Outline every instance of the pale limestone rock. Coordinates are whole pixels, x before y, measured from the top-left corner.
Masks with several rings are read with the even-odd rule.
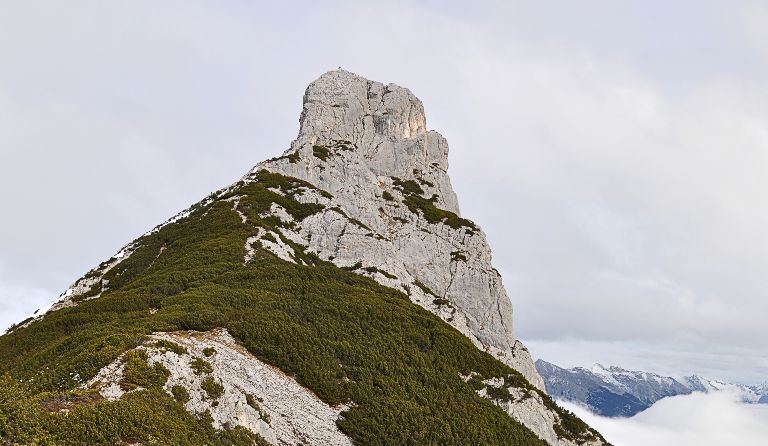
[[[321,202],[327,206],[340,208],[347,218],[329,208],[302,221],[297,231],[303,244],[324,259],[331,259],[336,265],[349,267],[359,262],[365,267],[373,266],[397,278],[367,273],[382,284],[409,291],[413,301],[440,316],[486,350],[522,373],[534,385],[543,390],[543,381],[536,371],[529,354],[514,337],[512,327],[512,306],[497,271],[492,267],[490,248],[482,231],[462,227],[455,229],[440,223],[432,224],[403,204],[403,195],[394,184],[394,178],[418,181],[427,198],[434,197],[437,208],[459,214],[459,206],[448,176],[448,144],[438,132],[427,131],[423,105],[409,90],[392,84],[384,85],[342,70],[326,73],[309,86],[305,94],[299,134],[285,155],[298,153],[298,160],[285,157],[258,164],[251,173],[265,169],[302,179],[333,195],[332,199],[299,195],[300,200]],[[434,304],[437,299],[446,299],[450,306]],[[416,283],[422,284],[432,292],[425,293]],[[315,155],[316,146],[328,152]],[[356,219],[366,227],[351,223]],[[385,192],[395,200],[384,199]],[[467,259],[458,260],[453,252]]]
[[[214,427],[241,426],[259,434],[273,445],[304,445],[309,446],[352,445],[352,441],[338,429],[336,422],[348,406],[330,407],[310,391],[275,367],[262,362],[237,343],[225,329],[218,329],[206,333],[194,332],[157,333],[151,335],[153,340],[165,340],[173,342],[185,348],[188,352],[181,355],[158,347],[150,343],[138,348],[146,350],[149,364],[160,363],[171,373],[164,388],[169,392],[173,386],[180,385],[187,389],[190,399],[185,405],[186,409],[194,414],[209,411],[214,421]],[[113,400],[121,397],[124,393],[119,385],[123,371],[122,357],[103,369],[86,386],[98,388],[104,398]],[[224,387],[224,394],[214,403],[201,388],[202,381],[210,376]],[[190,362],[197,356],[212,364],[212,373],[195,374]],[[251,407],[246,400],[249,393],[257,402],[258,408]],[[215,354],[206,357],[202,350],[207,348],[214,348]]]
[[[554,428],[559,422],[560,417],[546,407],[539,394],[512,387],[507,387],[513,401],[504,401],[494,400],[494,403],[500,407],[516,420],[530,429],[550,445],[563,446],[601,446],[605,444],[600,439],[594,438],[585,441],[577,442],[559,437]],[[498,388],[502,383],[500,379],[490,379],[483,382]],[[481,396],[488,397],[486,390],[477,391]]]

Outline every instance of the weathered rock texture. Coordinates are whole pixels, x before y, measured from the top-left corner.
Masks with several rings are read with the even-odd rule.
[[[542,439],[551,445],[564,446],[600,446],[605,445],[603,440],[594,436],[570,440],[562,437],[557,431],[556,426],[560,425],[560,417],[554,411],[548,410],[540,394],[511,386],[505,386],[501,379],[490,379],[483,382],[487,387],[478,391],[481,396],[491,399],[511,416],[534,432]],[[509,399],[494,399],[489,396],[488,389],[492,387],[498,388],[503,387],[509,392]]]
[[[220,329],[210,332],[155,333],[152,337],[153,341],[163,340],[172,342],[183,347],[187,351],[183,353],[170,351],[152,342],[138,348],[146,351],[149,364],[160,363],[171,373],[164,387],[170,392],[174,386],[181,386],[187,390],[190,399],[184,405],[190,412],[200,414],[209,411],[214,422],[214,427],[221,428],[226,425],[245,427],[258,434],[271,443],[277,445],[352,445],[352,441],[337,428],[336,421],[347,406],[330,407],[311,392],[275,367],[264,363],[251,354],[224,330]],[[98,388],[102,396],[108,399],[119,399],[124,393],[120,386],[123,364],[119,359],[105,368],[86,385]],[[217,398],[211,398],[202,387],[202,381],[210,377],[223,387],[223,394]],[[211,367],[210,372],[198,372],[192,366],[194,360],[206,361]]]
[[[446,139],[436,131],[427,131],[423,104],[407,88],[371,81],[345,70],[327,72],[310,85],[305,94],[299,134],[283,157],[266,161],[256,166],[252,172],[264,169],[303,179],[333,195],[330,200],[320,200],[331,209],[307,218],[295,232],[297,240],[325,259],[343,267],[359,266],[356,271],[370,276],[383,284],[404,290],[414,302],[440,316],[475,342],[477,346],[490,352],[519,371],[537,388],[544,388],[527,350],[513,336],[512,307],[498,272],[491,265],[491,250],[482,231],[471,222],[460,218],[458,202],[448,175],[448,145]],[[410,195],[411,201],[430,200],[435,208],[446,211],[435,217],[413,204],[407,205]],[[421,190],[414,193],[409,180]]]

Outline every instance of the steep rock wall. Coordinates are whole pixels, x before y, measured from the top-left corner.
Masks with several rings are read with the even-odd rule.
[[[536,371],[528,351],[513,335],[512,305],[503,286],[500,274],[491,264],[491,250],[481,229],[471,222],[460,217],[459,205],[448,175],[448,145],[446,139],[436,131],[427,131],[423,104],[407,89],[393,84],[385,85],[342,70],[325,73],[306,89],[299,134],[284,156],[260,163],[252,172],[264,169],[303,179],[333,195],[330,203],[359,225],[350,229],[349,219],[324,213],[305,219],[298,231],[304,244],[323,258],[343,267],[361,266],[357,272],[367,273],[383,284],[404,290],[413,301],[440,316],[486,350],[521,372],[534,385],[543,390],[543,381]]]

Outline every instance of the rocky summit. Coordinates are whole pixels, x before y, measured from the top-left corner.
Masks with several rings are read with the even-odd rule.
[[[263,169],[302,179],[331,194],[329,212],[319,213],[301,222],[296,233],[313,252],[343,268],[361,265],[354,269],[385,285],[402,290],[416,303],[441,317],[484,349],[518,370],[534,385],[543,390],[544,386],[525,347],[514,338],[512,328],[512,307],[498,272],[491,266],[491,250],[482,231],[472,222],[460,217],[459,206],[448,175],[448,145],[446,139],[436,131],[427,131],[423,104],[408,89],[371,81],[349,72],[340,70],[327,73],[311,84],[305,93],[299,136],[283,157],[263,162],[254,168],[253,175]]]
[[[407,88],[374,82],[344,70],[323,73],[305,92],[298,136],[283,155],[258,164],[237,182],[214,193],[130,243],[74,283],[58,300],[0,336],[0,431],[4,444],[101,444],[452,445],[603,445],[603,438],[574,415],[558,407],[548,395],[526,348],[513,335],[512,304],[491,261],[491,250],[480,227],[462,216],[448,174],[448,143],[438,132],[428,130],[423,105]]]

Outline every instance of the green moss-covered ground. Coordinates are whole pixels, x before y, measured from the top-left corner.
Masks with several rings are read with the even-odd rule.
[[[255,258],[244,266],[245,240],[261,227],[276,231],[279,219],[259,216],[275,201],[299,220],[323,209],[321,205],[297,203],[292,197],[310,184],[262,171],[255,182],[241,183],[231,190],[193,207],[189,216],[138,239],[134,253],[107,273],[108,285],[99,297],[53,312],[0,338],[0,403],[0,436],[9,444],[111,445],[138,441],[172,445],[245,444],[262,441],[239,429],[214,430],[206,418],[189,415],[177,400],[184,400],[183,392],[165,393],[156,385],[165,379],[165,371],[141,368],[140,357],[130,358],[139,371],[126,386],[149,384],[149,389],[136,391],[115,402],[99,401],[78,404],[66,415],[46,410],[39,398],[48,394],[67,395],[124,352],[144,342],[151,332],[225,328],[257,357],[282,369],[331,405],[354,402],[338,425],[359,445],[541,445],[545,444],[459,377],[475,371],[481,378],[502,377],[530,389],[520,374],[478,349],[455,329],[412,302],[402,293],[321,260],[307,252],[296,254],[309,266],[289,263],[256,246]],[[588,432],[584,424],[570,419],[562,434],[575,438]],[[240,195],[239,210],[247,216],[246,224],[232,208],[232,202],[222,200]],[[285,195],[268,190],[279,187]]]

